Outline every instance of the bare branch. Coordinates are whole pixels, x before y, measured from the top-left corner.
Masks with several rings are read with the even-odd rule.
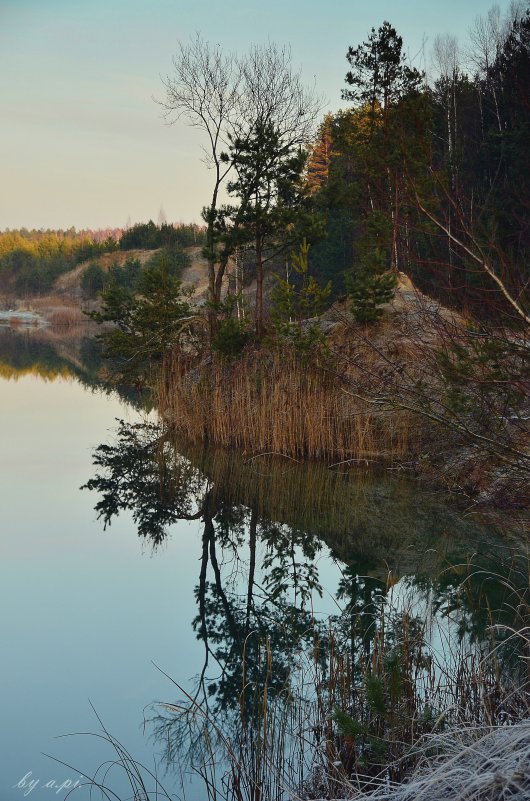
[[[434,225],[444,232],[447,237],[455,244],[463,250],[472,260],[476,262],[495,283],[504,297],[520,318],[530,325],[530,317],[524,310],[508,290],[505,284],[490,265],[478,242],[469,230],[465,230],[474,248],[469,247],[457,237],[454,234],[448,227],[431,213],[425,206],[420,199],[416,190],[414,190],[418,207]]]

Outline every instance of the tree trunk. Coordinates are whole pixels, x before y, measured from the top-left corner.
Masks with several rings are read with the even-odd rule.
[[[216,294],[216,274],[215,267],[216,263],[215,240],[215,220],[218,192],[220,183],[219,168],[217,165],[217,176],[216,181],[212,195],[212,199],[207,218],[206,247],[206,254],[208,265],[208,299],[209,303],[208,314],[208,321],[209,327],[210,343],[217,329]]]
[[[250,556],[249,563],[249,570],[247,590],[246,618],[245,623],[245,636],[248,636],[250,629],[252,602],[254,584],[256,560],[257,526],[258,518],[257,511],[252,509],[249,530],[249,552]]]
[[[263,331],[263,268],[262,245],[262,241],[259,229],[259,227],[256,233],[255,251],[256,249],[256,334],[258,338],[261,338]]]

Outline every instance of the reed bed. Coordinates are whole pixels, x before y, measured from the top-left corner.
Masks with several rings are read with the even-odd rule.
[[[465,520],[437,494],[422,490],[420,498],[417,483],[407,478],[407,472],[400,469],[390,472],[372,468],[369,463],[347,460],[345,464],[333,464],[320,460],[304,461],[267,455],[248,456],[237,451],[190,442],[169,432],[168,436],[174,452],[184,455],[209,482],[212,501],[255,509],[259,517],[283,522],[295,529],[318,535],[338,557],[346,561],[353,545],[360,550],[377,554],[378,575],[384,578],[389,567],[400,575],[418,572],[432,576],[438,575],[450,558],[455,563],[464,559],[471,536],[475,549],[492,553],[492,564],[500,543],[491,535],[484,544],[485,531],[481,525]],[[176,484],[181,484],[179,463],[172,470]]]
[[[375,615],[373,648],[365,649],[360,639],[350,636],[357,623],[349,613],[331,626],[326,634],[315,629],[312,649],[302,651],[282,692],[272,691],[270,643],[264,642],[262,652],[264,680],[259,684],[246,677],[244,654],[241,686],[233,706],[247,712],[227,717],[210,712],[208,705],[180,689],[181,701],[163,705],[164,716],[158,718],[160,741],[166,744],[168,761],[196,774],[203,780],[205,798],[221,801],[308,801],[312,799],[360,799],[367,801],[495,801],[506,798],[521,800],[530,797],[530,688],[527,665],[530,630],[524,624],[505,640],[481,646],[459,638],[455,630],[446,629],[446,637],[433,638],[432,621],[427,614],[422,626],[414,616],[414,608],[397,604],[392,608],[381,609],[379,621]],[[254,712],[250,718],[241,699],[253,694]],[[512,636],[517,642],[517,655],[504,648]]]
[[[206,440],[219,445],[238,448],[249,454],[271,452],[296,458],[382,460],[389,462],[405,457],[417,444],[419,431],[407,411],[380,411],[365,403],[351,392],[337,372],[306,363],[291,350],[281,352],[248,352],[236,363],[229,364],[214,360],[210,364],[192,365],[176,353],[167,356],[163,365],[158,390],[158,402],[162,417],[192,442]]]
[[[65,327],[74,327],[83,325],[86,325],[86,317],[78,306],[63,306],[65,307],[53,309],[47,316],[49,323],[54,327],[62,328]]]

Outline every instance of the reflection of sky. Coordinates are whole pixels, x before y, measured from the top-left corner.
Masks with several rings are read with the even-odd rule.
[[[53,754],[82,771],[94,770],[109,754],[109,750],[86,738],[53,739],[68,732],[99,730],[89,704],[90,699],[112,733],[140,759],[152,765],[154,748],[141,731],[142,709],[155,700],[172,701],[180,693],[153,666],[152,661],[184,685],[202,667],[203,647],[196,639],[191,624],[197,612],[194,589],[198,582],[202,530],[200,522],[178,523],[169,539],[154,556],[139,540],[129,515],[122,513],[105,533],[93,510],[98,496],[78,488],[95,474],[91,463],[93,447],[108,440],[117,416],[134,422],[138,415],[115,398],[90,392],[72,380],[43,381],[27,375],[14,382],[0,381],[0,499],[3,521],[0,537],[0,581],[3,613],[0,625],[3,680],[0,687],[1,730],[0,801],[23,798],[23,790],[11,787],[30,771],[40,782],[29,797],[44,801],[52,792],[43,786],[48,779],[76,781],[78,774],[45,758],[40,752]],[[324,587],[337,587],[337,568],[328,560],[326,547],[318,556],[320,578]],[[315,615],[338,611],[326,589],[323,600],[315,599]]]
[[[151,660],[183,682],[195,674],[202,652],[190,629],[195,612],[193,588],[197,580],[200,537],[198,524],[180,524],[167,546],[151,558],[143,550],[129,519],[124,515],[104,533],[94,514],[95,495],[78,489],[93,473],[90,450],[106,438],[115,416],[126,418],[132,414],[116,399],[89,393],[78,384],[61,381],[47,384],[28,376],[17,382],[0,382],[1,499],[0,572],[3,611],[0,628],[2,646],[0,799],[10,801],[23,796],[20,789],[8,789],[30,770],[43,780],[30,797],[45,800],[52,792],[42,786],[45,778],[72,778],[73,772],[40,756],[41,751],[54,754],[85,770],[99,763],[93,741],[55,741],[51,738],[71,731],[96,731],[98,727],[88,704],[90,698],[112,732],[142,758],[152,759],[152,749],[140,733],[143,706],[154,700],[174,698],[175,690],[153,667]]]
[[[78,488],[94,475],[93,448],[111,439],[116,417],[135,422],[139,415],[115,398],[91,392],[75,382],[62,379],[48,383],[28,374],[17,381],[0,381],[0,508],[2,512],[0,555],[2,678],[0,685],[0,801],[15,801],[24,794],[11,786],[29,771],[42,782],[30,795],[40,801],[52,796],[42,785],[49,778],[76,780],[77,774],[42,757],[41,752],[54,754],[81,770],[95,769],[110,753],[98,747],[93,739],[53,740],[59,735],[75,731],[97,731],[98,725],[89,707],[90,698],[110,731],[140,759],[152,764],[153,748],[141,732],[142,709],[155,700],[174,701],[179,692],[153,665],[153,661],[183,685],[202,668],[203,649],[191,627],[198,610],[194,594],[200,568],[202,527],[199,521],[175,525],[167,542],[153,555],[139,540],[130,517],[123,512],[105,533],[93,510],[98,495]],[[319,578],[325,592],[322,599],[313,596],[311,608],[318,620],[339,611],[330,590],[336,590],[340,567],[330,559],[327,546],[317,552]],[[426,613],[426,599],[403,580],[394,587],[390,597],[397,608],[409,606],[422,616]],[[226,556],[217,548],[224,582],[235,561],[230,549]],[[258,543],[256,583],[267,584],[260,567],[266,550],[263,542]],[[435,624],[430,645],[440,651],[444,628]],[[248,555],[248,537],[237,555],[243,562]],[[299,547],[295,549],[295,561],[303,562]],[[284,597],[292,599],[292,589]]]

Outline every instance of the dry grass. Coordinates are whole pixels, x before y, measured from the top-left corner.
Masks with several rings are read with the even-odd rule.
[[[32,298],[31,301],[24,304],[19,303],[17,307],[19,312],[26,311],[31,312],[38,315],[49,323],[52,327],[63,328],[82,326],[86,326],[88,322],[87,318],[79,304],[73,298],[57,293],[53,293]],[[35,318],[35,324],[38,324],[38,318]]]
[[[83,325],[86,325],[86,317],[78,306],[65,306],[63,307],[52,310],[47,316],[49,323],[54,327],[71,327]]]
[[[373,618],[374,633],[372,649],[365,649],[360,635],[350,636],[370,610],[358,610],[359,620],[347,613],[325,632],[315,626],[313,649],[302,649],[282,693],[274,684],[269,640],[263,643],[258,683],[246,677],[243,653],[241,697],[252,694],[254,714],[219,716],[177,684],[182,700],[162,706],[157,722],[159,741],[165,743],[168,763],[196,773],[204,783],[204,796],[219,801],[281,801],[289,799],[363,799],[373,801],[428,801],[495,801],[505,798],[526,799],[530,790],[530,717],[529,680],[525,664],[528,654],[528,628],[514,629],[513,638],[520,641],[519,658],[513,661],[496,642],[478,644],[458,637],[454,624],[447,624],[433,638],[431,615],[419,621],[416,608],[393,602]]]
[[[32,297],[28,304],[28,305],[32,310],[41,312],[43,314],[52,310],[60,308],[70,308],[76,305],[71,298],[60,293],[51,293],[36,297]]]
[[[164,418],[193,442],[205,440],[224,446],[240,448],[251,454],[269,452],[295,457],[342,460],[357,459],[394,461],[407,455],[418,443],[419,429],[411,425],[409,412],[386,413],[369,406],[349,392],[343,379],[337,372],[306,364],[292,351],[281,352],[249,352],[237,363],[229,365],[216,361],[198,368],[191,366],[174,354],[167,358],[163,366],[158,392],[159,407]]]

